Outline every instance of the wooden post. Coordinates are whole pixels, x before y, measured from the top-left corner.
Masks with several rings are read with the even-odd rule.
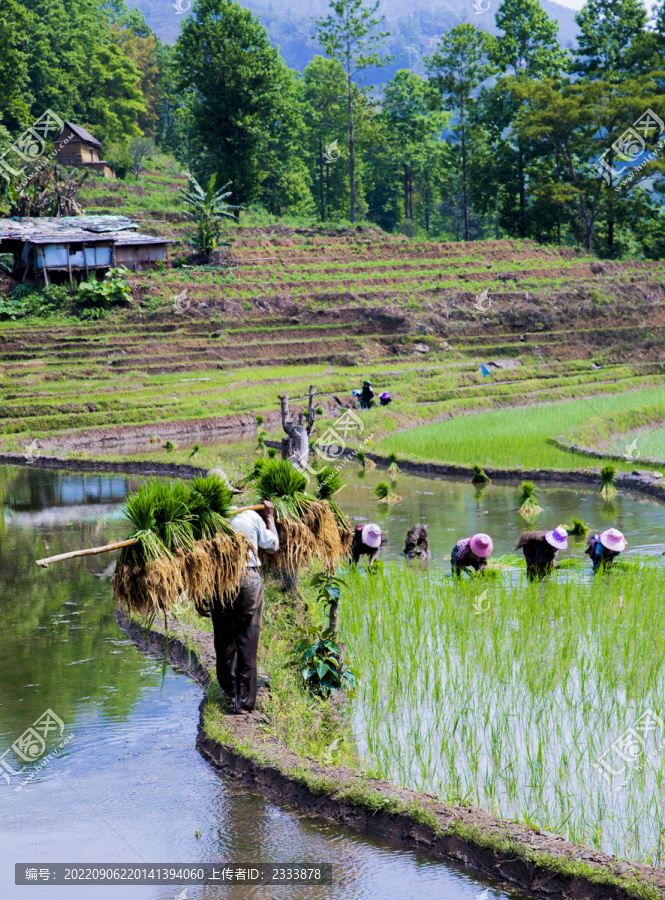
[[[42,259],[43,269],[44,282],[47,287],[50,283],[46,262],[44,250],[40,246],[39,250]]]
[[[84,242],[82,246],[83,248],[83,252],[85,269],[86,281],[88,280],[89,276],[89,270],[87,260],[86,248],[86,244]]]
[[[73,281],[71,264],[70,247],[69,243],[65,245],[67,250],[68,273],[70,288],[73,284]]]

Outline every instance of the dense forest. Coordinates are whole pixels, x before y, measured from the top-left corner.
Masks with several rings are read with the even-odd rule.
[[[590,248],[606,257],[665,255],[665,215],[661,192],[665,167],[665,61],[665,1],[648,14],[640,0],[590,0],[575,17],[578,34],[575,49],[561,46],[557,25],[537,0],[505,0],[495,13],[493,30],[480,30],[470,18],[444,32],[429,54],[418,58],[410,68],[398,68],[381,4],[355,0],[333,0],[315,24],[318,52],[301,72],[288,67],[259,17],[234,0],[196,0],[174,45],[166,44],[149,28],[141,11],[116,0],[4,0],[0,8],[0,146],[5,147],[46,110],[84,126],[104,143],[104,155],[121,177],[130,170],[132,141],[148,137],[204,182],[214,173],[220,186],[230,181],[234,204],[260,205],[274,215],[300,215],[324,221],[371,221],[390,231],[458,241],[506,235]],[[392,76],[379,85],[376,73],[391,66]]]

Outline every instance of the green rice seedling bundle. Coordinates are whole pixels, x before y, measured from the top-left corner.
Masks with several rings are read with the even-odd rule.
[[[222,604],[235,594],[247,562],[248,546],[245,538],[234,531],[226,517],[229,511],[231,494],[227,486],[217,475],[195,479],[187,484],[158,481],[149,482],[127,498],[123,512],[133,527],[128,537],[136,539],[134,544],[121,550],[113,579],[115,597],[132,611],[147,615],[160,611],[166,612],[185,589],[200,614],[208,616],[214,593]]]
[[[537,500],[535,493],[535,488],[533,482],[526,481],[521,484],[520,491],[520,498],[521,504],[518,511],[525,519],[535,518],[543,511]]]
[[[345,554],[346,538],[342,538],[335,514],[327,499],[319,499],[306,492],[307,482],[305,476],[287,461],[268,459],[259,469],[254,485],[261,499],[271,501],[275,507],[276,524],[281,546],[276,554],[261,554],[266,566],[282,575],[291,575],[317,559],[330,566],[338,564]],[[317,476],[320,491],[325,478]],[[334,479],[329,483],[334,494],[335,483]],[[329,489],[325,485],[324,494]]]
[[[477,484],[482,484],[484,485],[490,483],[490,478],[486,474],[483,469],[480,465],[475,464],[471,466],[474,473],[470,483]]]
[[[590,529],[581,519],[572,517],[570,526],[564,525],[569,535],[578,536],[585,536],[589,533]]]
[[[390,485],[386,481],[381,481],[375,486],[374,493],[380,502],[386,503],[399,502],[402,498],[394,493]]]
[[[390,478],[395,478],[400,471],[398,464],[398,457],[396,452],[391,451],[388,456],[389,466],[388,464],[387,473],[392,477]]]
[[[367,459],[365,451],[359,449],[356,453],[356,459],[360,464],[362,469],[365,469]]]
[[[615,481],[616,467],[611,464],[604,464],[600,470],[600,493],[603,498],[607,500],[614,496],[617,492]]]

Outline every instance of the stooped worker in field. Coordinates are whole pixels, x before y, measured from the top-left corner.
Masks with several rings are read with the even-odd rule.
[[[380,394],[379,398],[380,406],[384,407],[388,405],[392,402],[392,398],[389,392],[385,391]]]
[[[553,571],[556,557],[559,550],[565,550],[567,546],[567,530],[561,525],[551,531],[527,532],[522,534],[515,549],[522,549],[525,557],[527,568],[527,578],[531,580],[542,579]]]
[[[372,565],[378,557],[378,555],[383,544],[387,543],[387,540],[376,523],[370,523],[364,526],[360,525],[356,526],[353,536],[351,547],[352,558],[357,565],[361,556],[365,555],[369,556],[368,564]]]
[[[233,711],[238,714],[252,712],[256,703],[257,689],[257,658],[261,623],[264,588],[259,571],[258,548],[274,554],[279,548],[279,540],[274,519],[274,505],[266,500],[262,511],[246,510],[229,520],[235,531],[244,534],[250,545],[248,566],[241,580],[239,591],[234,600],[223,605],[217,600],[212,604],[211,617],[213,623],[217,678],[223,692],[233,705]]]
[[[361,408],[368,409],[372,407],[373,405],[374,392],[369,381],[364,381],[362,390],[360,396],[361,404]]]
[[[614,528],[610,528],[599,534],[589,536],[585,553],[591,557],[594,574],[602,569],[609,569],[613,562],[626,547],[627,542],[622,532]]]
[[[460,577],[463,570],[472,569],[476,572],[482,572],[487,566],[488,558],[493,550],[493,542],[489,535],[482,533],[477,533],[471,537],[458,540],[451,553],[451,569],[454,577]]]

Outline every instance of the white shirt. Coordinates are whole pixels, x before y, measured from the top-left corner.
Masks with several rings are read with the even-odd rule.
[[[278,538],[271,532],[267,528],[264,521],[256,511],[247,510],[229,519],[232,526],[237,532],[244,534],[250,544],[250,551],[248,567],[259,567],[260,563],[257,552],[259,548],[267,550],[276,550],[278,545]]]

